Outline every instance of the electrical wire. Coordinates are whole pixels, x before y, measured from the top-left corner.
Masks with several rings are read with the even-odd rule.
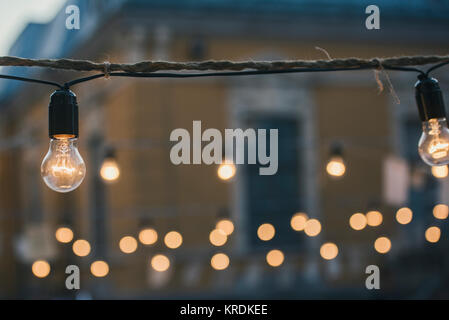
[[[37,79],[23,77],[8,75],[0,75],[0,79],[17,80],[15,81],[29,82],[36,83],[45,84],[58,87],[59,89],[63,89],[63,86],[55,82]]]
[[[425,73],[427,77],[432,71],[433,71],[446,65],[449,64],[449,61],[445,61],[447,62],[443,62],[435,65],[428,69],[426,73]]]
[[[62,85],[55,82],[37,79],[22,77],[7,75],[0,75],[0,78],[5,79],[44,84],[55,86],[59,89],[63,90],[67,90],[74,85],[100,78],[107,77],[122,77],[145,78],[188,78],[211,77],[242,76],[277,74],[300,73],[323,72],[348,71],[352,71],[374,69],[369,66],[361,66],[359,67],[344,67],[322,68],[297,68],[273,70],[254,70],[242,71],[220,72],[192,73],[178,73],[156,72],[151,73],[145,72],[140,73],[126,72],[120,72],[102,73],[76,79],[66,82]],[[425,72],[417,68],[383,65],[381,63],[379,69],[412,72],[416,72],[420,74],[420,76],[428,76],[430,72],[449,64],[449,60],[435,65],[430,68]]]
[[[249,71],[221,72],[195,73],[162,73],[158,72],[152,73],[139,73],[117,72],[108,73],[108,76],[117,77],[153,78],[186,78],[209,77],[236,76],[264,75],[271,74],[303,73],[318,72],[347,71],[367,70],[373,68],[369,67],[342,67],[340,68],[295,68],[291,69],[269,70],[263,71],[259,70]],[[63,87],[68,88],[76,84],[107,76],[105,73],[95,75],[76,79],[65,83]],[[383,69],[392,70],[417,72],[423,75],[426,73],[419,69],[415,68],[384,66]]]

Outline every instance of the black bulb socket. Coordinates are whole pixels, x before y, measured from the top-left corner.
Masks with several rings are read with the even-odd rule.
[[[115,148],[111,147],[106,147],[104,153],[104,159],[111,159],[115,160],[116,158],[116,152]]]
[[[415,96],[416,100],[421,121],[425,122],[431,119],[440,118],[446,118],[446,115],[443,97],[438,81],[434,78],[430,78],[424,75],[418,77],[418,81],[415,85]]]
[[[343,158],[343,145],[339,142],[332,142],[331,146],[330,147],[330,157],[339,157]]]
[[[79,123],[78,114],[78,106],[75,93],[67,89],[62,89],[54,92],[53,93],[50,98],[49,109],[49,137],[53,139],[70,138],[77,138],[79,133],[78,121]]]

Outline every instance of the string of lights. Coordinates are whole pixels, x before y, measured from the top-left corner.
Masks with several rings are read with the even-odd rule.
[[[189,256],[193,250],[204,258],[213,254],[210,260],[212,268],[216,270],[223,270],[229,267],[230,258],[237,260],[242,257],[238,252],[233,252],[231,256],[218,250],[227,252],[228,238],[234,233],[234,223],[226,216],[218,216],[215,226],[209,233],[209,242],[212,247],[206,246],[190,247],[181,251],[173,251],[183,246],[183,236],[181,232],[170,230],[159,230],[151,223],[141,226],[137,233],[130,233],[121,237],[118,243],[121,254],[136,254],[138,247],[156,246],[165,251],[154,256],[151,260],[151,266],[155,271],[162,272],[167,270],[173,260],[179,260]],[[319,220],[310,217],[304,212],[298,212],[293,214],[290,220],[290,226],[295,232],[303,233],[310,238],[318,236],[322,231],[322,226]],[[57,229],[55,233],[56,240],[63,245],[73,242],[72,247],[73,254],[81,258],[87,256],[92,250],[91,244],[86,239],[79,239],[75,241],[74,233],[70,227],[65,226]],[[348,222],[349,227],[355,232],[360,232],[366,228],[379,228],[383,223],[383,214],[377,210],[371,210],[366,213],[358,212],[351,215]],[[296,246],[287,246],[283,245],[282,250],[274,249],[266,253],[265,261],[268,265],[275,268],[283,264],[285,257],[285,252],[289,252],[290,260],[296,251]],[[340,253],[341,248],[332,242],[325,242],[320,246],[319,253],[323,260],[334,260]],[[257,236],[260,241],[267,242],[271,241],[277,232],[275,227],[269,222],[258,225]],[[392,240],[386,236],[379,236],[374,241],[373,248],[377,253],[383,255],[389,252],[392,247]],[[396,212],[395,217],[398,225],[407,225],[413,220],[413,211],[407,207],[401,207]],[[102,260],[93,262],[101,265],[91,265],[91,273],[97,277],[102,277],[107,275],[109,271],[109,266],[107,262]],[[425,231],[426,242],[433,243],[439,242],[441,235],[441,229],[435,225],[428,227]],[[438,220],[446,220],[449,214],[449,206],[442,204],[438,204],[433,209],[433,217]],[[43,262],[39,260],[33,264],[33,273],[38,277],[46,277],[48,273],[34,272],[34,264]],[[47,262],[45,270],[50,268]],[[365,249],[360,253],[366,253]],[[175,255],[177,259],[172,259]]]
[[[430,73],[449,64],[449,56],[413,56],[415,57],[376,58],[367,60],[354,58],[325,60],[267,61],[253,61],[239,62],[225,61],[179,62],[146,61],[133,64],[94,63],[90,61],[64,59],[54,60],[42,59],[38,60],[13,57],[0,57],[0,66],[44,67],[56,69],[82,71],[104,71],[101,73],[74,79],[61,84],[45,80],[7,75],[0,75],[2,79],[43,84],[57,87],[50,97],[49,112],[49,128],[50,148],[41,165],[41,174],[48,187],[57,192],[69,192],[77,188],[83,181],[86,171],[85,163],[78,150],[77,143],[79,134],[78,121],[78,106],[75,94],[70,90],[74,85],[105,77],[160,78],[183,78],[243,76],[296,73],[327,72],[366,70],[418,72],[418,81],[415,86],[415,94],[420,118],[423,125],[423,132],[418,145],[419,154],[425,163],[431,166],[441,166],[449,164],[449,134],[442,92],[436,79],[430,77]],[[222,180],[227,180],[235,176],[235,166],[231,163],[224,163],[219,167],[218,174]],[[114,180],[120,175],[112,155],[109,162],[113,165],[105,166],[102,176],[107,180]],[[338,161],[334,161],[331,168],[326,168],[331,175],[340,176],[344,174],[344,163],[341,155],[337,154]],[[413,66],[435,64],[424,71]],[[179,72],[185,70],[198,71],[194,73]],[[177,72],[157,72],[170,70]]]

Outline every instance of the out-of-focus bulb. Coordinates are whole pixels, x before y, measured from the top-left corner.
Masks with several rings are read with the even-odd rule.
[[[442,179],[447,177],[449,172],[447,164],[442,166],[433,166],[431,167],[431,171],[433,176],[439,179]]]
[[[120,170],[116,160],[113,158],[106,158],[103,162],[103,163],[101,167],[100,174],[104,181],[109,182],[113,182],[115,181],[119,178],[120,174]]]
[[[41,174],[46,185],[50,188],[55,191],[64,193],[72,191],[78,187],[84,179],[86,171],[85,164],[77,148],[77,139],[75,138],[62,136],[50,139],[50,145],[49,150],[43,160],[41,167]]]
[[[429,165],[434,166],[441,166],[449,163],[449,131],[445,117],[436,119],[435,118],[423,122],[422,129],[423,127],[423,132],[420,138],[418,146],[419,153],[423,161]]]
[[[222,231],[228,236],[233,233],[234,229],[234,225],[232,221],[229,219],[226,218],[222,219],[216,223],[216,229],[218,229]]]
[[[340,177],[343,176],[346,170],[346,167],[342,157],[338,156],[333,156],[329,161],[326,167],[327,173],[332,176],[336,177]]]
[[[218,177],[222,180],[228,180],[234,177],[236,172],[236,167],[234,163],[230,160],[224,160],[222,164],[220,164],[217,170],[217,173]]]
[[[346,165],[344,161],[343,154],[343,147],[341,143],[336,141],[335,141],[331,144],[330,149],[330,153],[328,162],[326,168],[327,173],[331,176],[335,178],[337,178],[341,177],[345,174],[346,170]]]

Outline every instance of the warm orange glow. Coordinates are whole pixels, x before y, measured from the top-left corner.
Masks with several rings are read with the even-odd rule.
[[[108,264],[104,261],[99,260],[92,263],[90,269],[92,274],[96,277],[105,277],[109,272],[109,268]]]
[[[346,170],[346,168],[345,164],[343,160],[340,156],[333,156],[329,161],[326,167],[327,173],[332,176],[336,177],[340,177],[344,175]]]
[[[234,164],[230,161],[224,161],[224,163],[220,164],[217,170],[218,177],[222,180],[228,180],[234,177],[234,176],[236,172],[236,168]]]
[[[355,230],[361,230],[365,228],[367,224],[367,219],[365,215],[361,213],[354,213],[350,218],[349,223],[351,228]]]
[[[268,241],[272,239],[274,237],[275,233],[275,229],[273,225],[268,223],[263,223],[265,224],[260,225],[257,231],[257,234],[260,240],[264,241]]]
[[[307,222],[308,218],[307,214],[303,213],[295,213],[291,219],[290,224],[293,230],[298,231],[303,231]]]
[[[58,242],[64,243],[68,243],[72,241],[73,239],[73,231],[69,228],[65,227],[61,227],[56,230],[55,236]]]
[[[36,260],[32,265],[32,272],[36,277],[40,278],[44,278],[48,276],[50,272],[51,269],[49,264],[47,261],[43,260]]]
[[[130,236],[125,236],[120,240],[119,244],[120,250],[125,253],[129,254],[135,252],[137,249],[138,243],[136,239],[134,237]]]
[[[111,182],[115,181],[119,178],[120,174],[120,170],[118,165],[116,161],[115,160],[110,158],[106,158],[103,162],[100,172],[101,177],[107,182]]]
[[[449,208],[447,205],[443,204],[437,204],[433,209],[433,214],[435,218],[440,219],[442,220],[447,218],[449,214]]]
[[[211,265],[213,269],[218,270],[222,270],[226,269],[229,265],[230,259],[229,261],[229,257],[225,254],[221,253],[216,253],[211,259]]]
[[[439,241],[441,234],[441,229],[435,226],[432,226],[427,229],[425,233],[425,237],[428,242],[435,243]]]
[[[284,254],[279,250],[270,250],[266,256],[266,260],[269,265],[273,267],[277,267],[281,265],[283,263],[284,259]]]
[[[448,166],[446,165],[442,165],[444,166],[433,166],[431,167],[431,171],[433,176],[440,179],[445,178],[448,176]]]
[[[378,226],[382,223],[383,219],[383,218],[382,214],[378,211],[372,210],[374,211],[369,211],[366,215],[367,220],[367,224],[374,227]]]
[[[74,242],[72,248],[74,253],[78,256],[82,257],[86,256],[90,253],[91,249],[89,242],[83,239],[79,239]]]
[[[157,255],[155,255],[151,260],[151,265],[153,269],[159,272],[163,272],[167,270],[170,266],[170,260],[165,255],[159,254]]]
[[[321,231],[321,223],[316,219],[309,219],[306,223],[304,231],[306,234],[307,235],[311,237],[317,236]]]
[[[165,244],[168,248],[175,249],[181,246],[182,242],[183,241],[182,236],[179,232],[175,231],[171,231],[166,234],[164,240]]]
[[[390,251],[391,247],[391,240],[386,237],[380,237],[378,238],[377,238],[374,244],[374,247],[376,251],[382,254],[384,254]]]
[[[220,229],[214,229],[214,230],[210,232],[209,239],[212,245],[216,246],[220,246],[224,245],[227,241],[227,235]]]
[[[139,234],[139,239],[142,244],[146,245],[150,245],[154,244],[157,240],[158,239],[158,235],[156,231],[152,228],[146,228],[142,230],[141,230]]]
[[[234,230],[234,225],[232,221],[228,219],[223,219],[216,223],[216,229],[220,229],[221,230],[228,236],[232,234]]]
[[[396,219],[398,222],[399,223],[404,225],[410,223],[412,220],[413,215],[412,210],[406,207],[403,207],[398,210],[396,214]]]
[[[320,249],[320,254],[323,259],[327,260],[331,260],[335,258],[338,254],[338,248],[334,243],[330,243],[330,242],[322,245]]]

